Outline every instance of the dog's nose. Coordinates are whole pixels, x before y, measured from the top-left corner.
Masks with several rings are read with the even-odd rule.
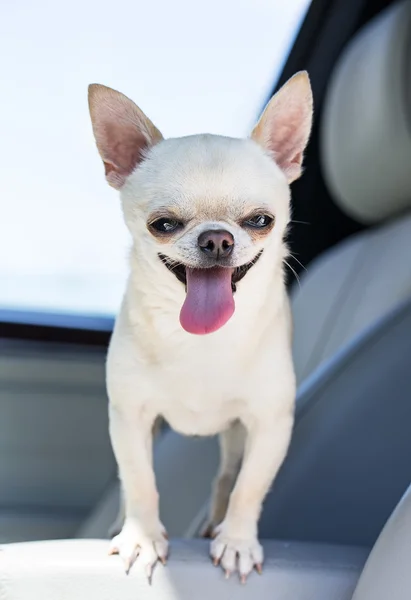
[[[206,231],[201,234],[198,239],[198,243],[200,250],[215,260],[228,257],[232,253],[234,245],[234,238],[230,232],[223,230],[209,230],[211,231]]]

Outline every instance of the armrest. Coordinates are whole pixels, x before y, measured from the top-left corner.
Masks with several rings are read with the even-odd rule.
[[[236,595],[237,600],[258,598],[262,600],[277,598],[284,600],[347,600],[351,598],[368,553],[365,549],[278,542],[265,543],[266,560],[263,576],[253,573],[245,586],[241,586],[236,576],[227,582],[221,569],[213,568],[208,555],[208,543],[202,540],[173,541],[172,553],[167,566],[158,565],[155,570],[151,587],[147,581],[143,570],[136,562],[129,576],[125,575],[119,557],[107,557],[107,542],[100,540],[65,540],[60,541],[33,542],[4,545],[0,551],[0,596],[1,600],[137,600],[152,598],[159,600],[221,600]]]

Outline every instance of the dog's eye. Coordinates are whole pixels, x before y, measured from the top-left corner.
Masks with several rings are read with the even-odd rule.
[[[166,218],[160,218],[150,224],[150,227],[157,232],[165,234],[169,234],[173,232],[182,227],[182,224],[178,221]]]
[[[261,229],[267,227],[272,224],[274,219],[271,216],[262,214],[258,214],[251,217],[244,222],[244,225],[248,227],[257,228]]]

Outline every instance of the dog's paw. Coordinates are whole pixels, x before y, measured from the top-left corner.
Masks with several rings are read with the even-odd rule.
[[[168,551],[168,544],[167,535],[165,530],[161,523],[149,530],[142,528],[138,522],[134,520],[126,520],[122,530],[111,542],[109,550],[109,554],[118,554],[123,562],[127,574],[137,557],[145,569],[147,576],[151,578],[153,568],[159,559],[164,565],[167,559]]]
[[[245,583],[248,576],[252,571],[255,568],[260,575],[262,573],[263,553],[263,549],[256,536],[244,537],[236,537],[235,532],[230,531],[223,523],[214,530],[212,534],[213,540],[211,541],[210,552],[215,566],[221,565],[228,579],[236,570],[239,574],[241,583]]]

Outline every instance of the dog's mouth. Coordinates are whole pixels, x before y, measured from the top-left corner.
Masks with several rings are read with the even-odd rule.
[[[183,328],[190,333],[199,334],[211,333],[222,327],[233,315],[235,308],[233,295],[236,291],[236,286],[261,257],[262,251],[260,251],[253,260],[241,266],[232,268],[215,265],[209,268],[192,268],[172,260],[163,254],[159,254],[160,260],[186,288],[186,299],[180,312],[180,322]]]
[[[199,271],[204,270],[204,271],[214,269],[226,269],[232,272],[231,277],[231,284],[232,292],[236,293],[236,284],[245,277],[247,273],[256,263],[262,255],[263,249],[255,257],[253,260],[245,264],[235,268],[221,267],[216,266],[208,269],[195,269]],[[162,254],[158,254],[160,259],[170,272],[172,272],[177,279],[187,287],[187,268],[183,263],[179,263]]]

